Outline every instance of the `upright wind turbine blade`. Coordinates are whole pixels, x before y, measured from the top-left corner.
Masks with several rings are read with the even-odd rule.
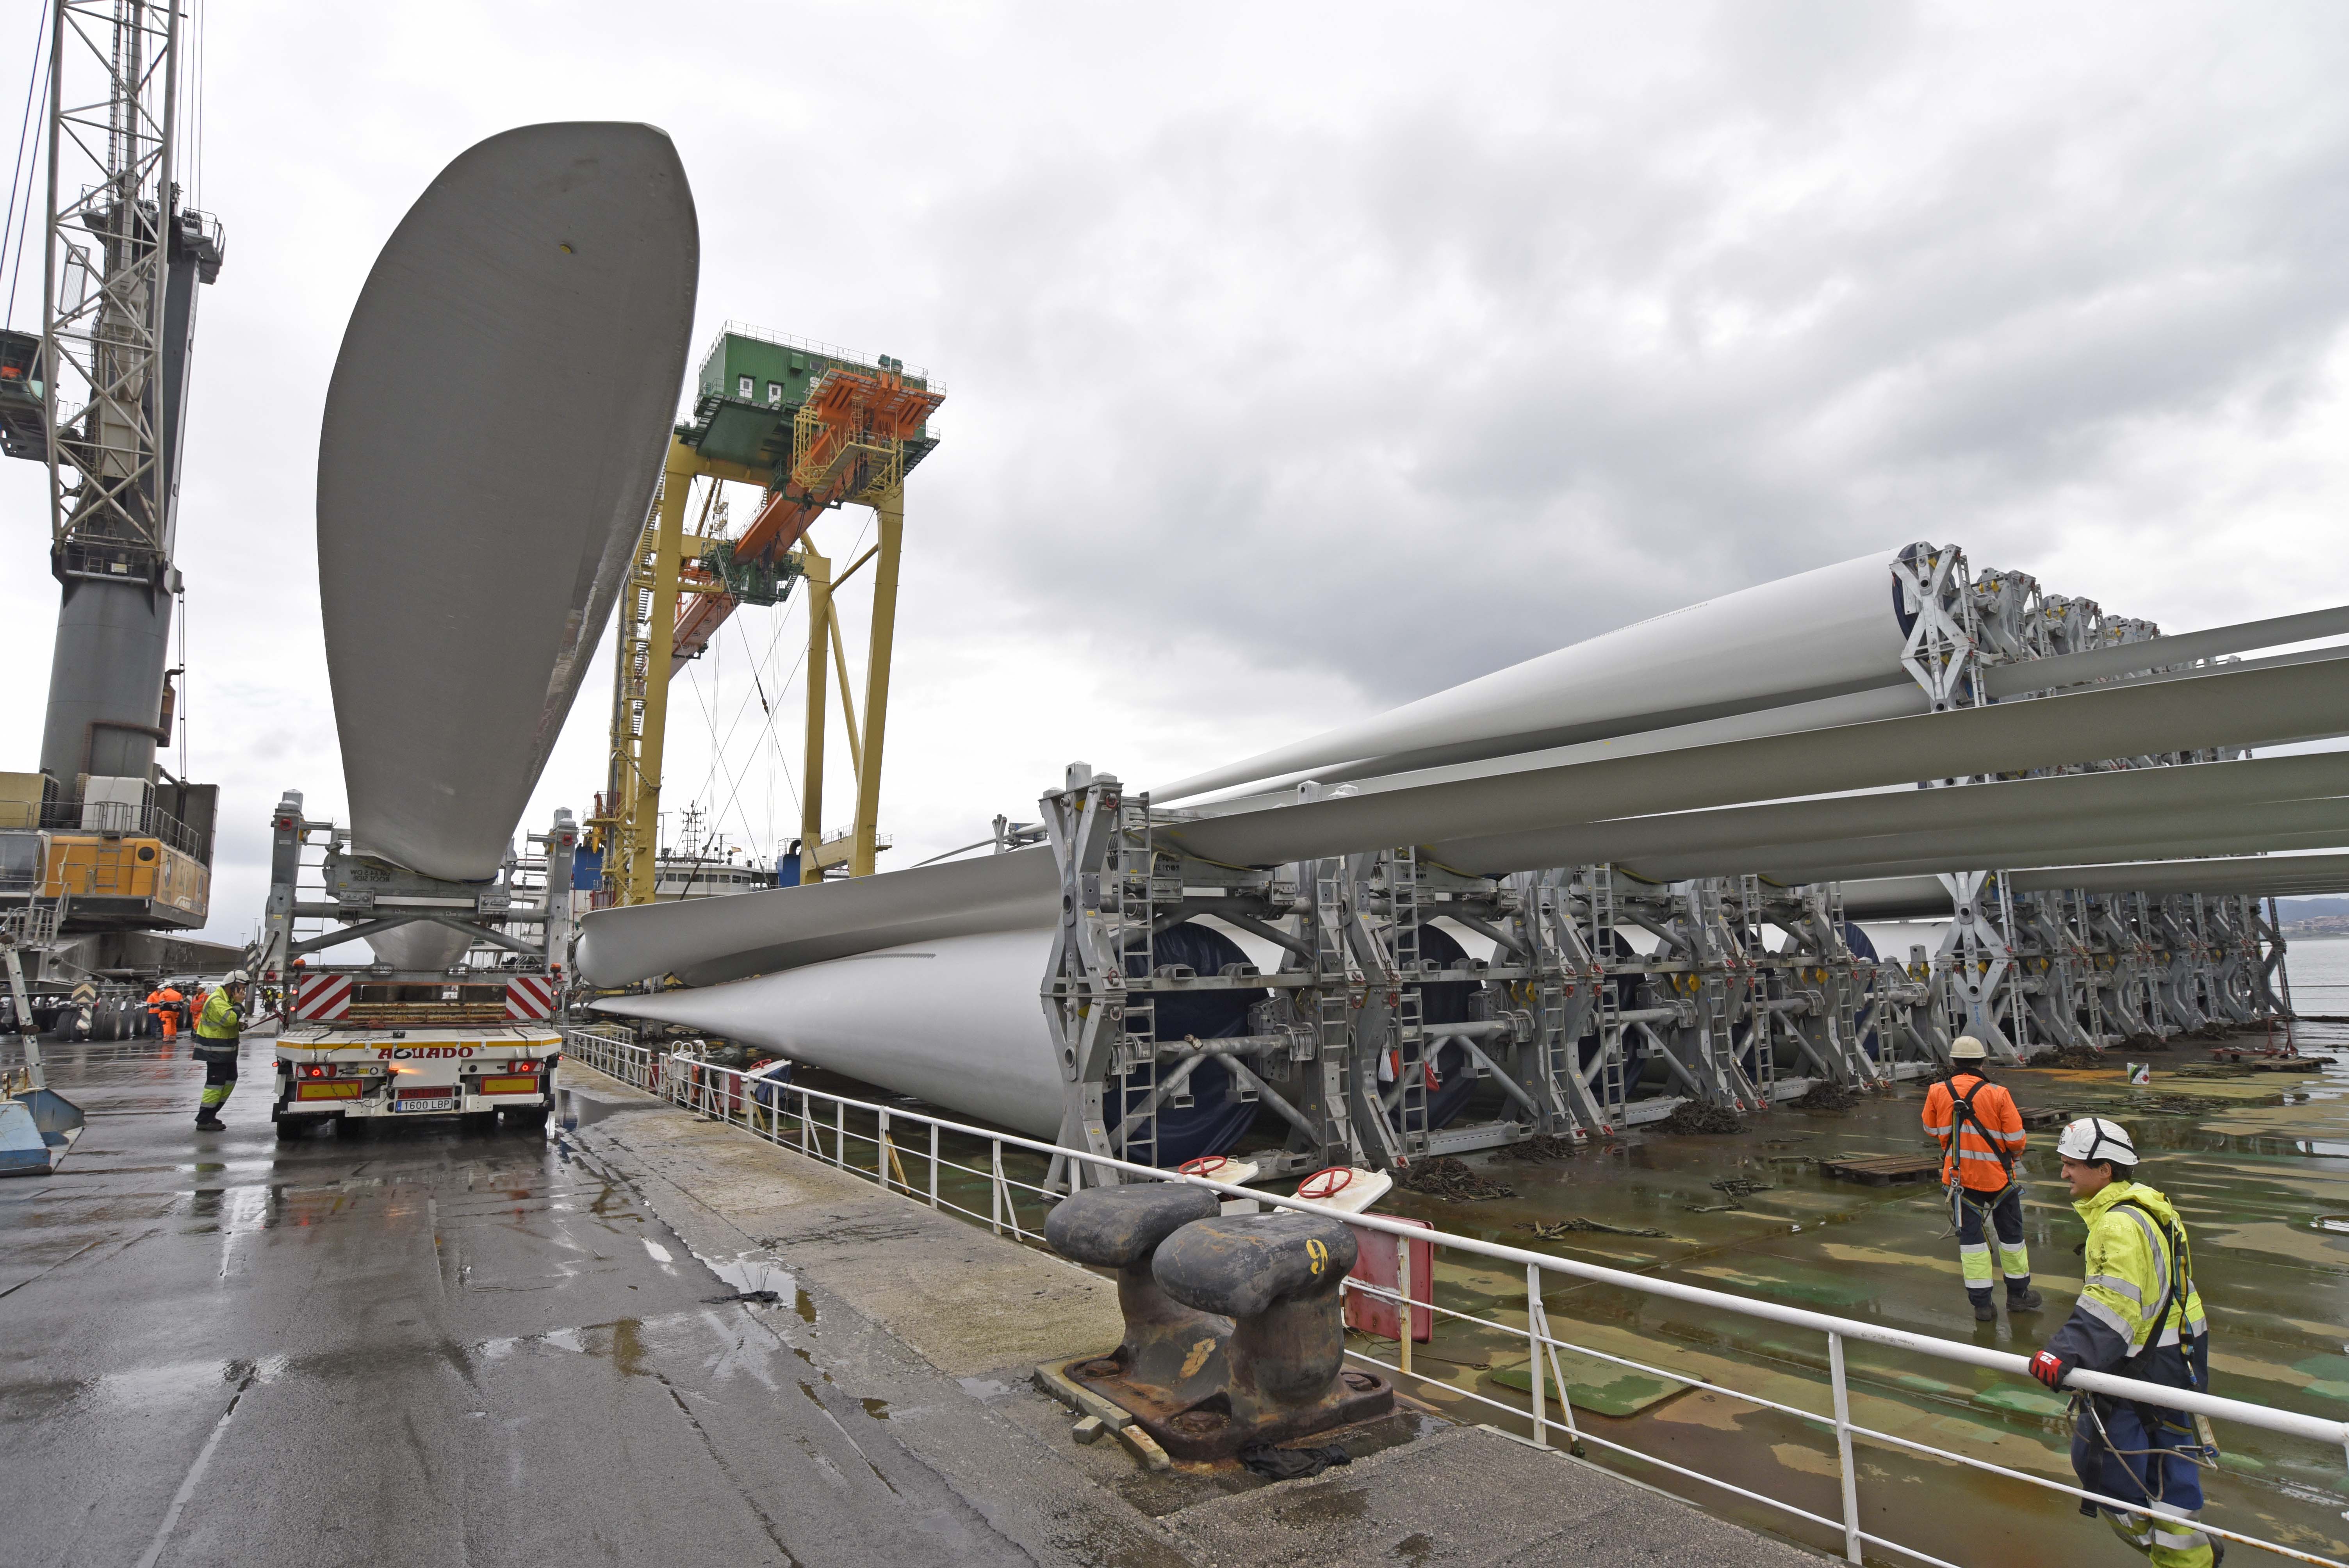
[[[649,125],[587,122],[528,126],[491,138],[460,155],[418,200],[384,247],[352,313],[327,397],[318,459],[318,555],[326,649],[357,849],[437,877],[474,881],[493,875],[579,687],[626,572],[662,464],[687,355],[698,276],[698,221],[684,171],[668,137]]]

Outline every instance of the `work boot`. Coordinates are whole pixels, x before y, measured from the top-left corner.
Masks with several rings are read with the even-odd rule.
[[[200,1131],[212,1132],[225,1130],[225,1123],[208,1109],[199,1115],[195,1122],[195,1129]]]
[[[1985,1294],[1972,1300],[1973,1316],[1978,1323],[1995,1322],[1996,1313],[1992,1299]]]
[[[2026,1287],[2019,1293],[2012,1291],[2008,1294],[2007,1305],[2010,1313],[2025,1312],[2035,1312],[2044,1307],[2044,1297],[2034,1289]]]

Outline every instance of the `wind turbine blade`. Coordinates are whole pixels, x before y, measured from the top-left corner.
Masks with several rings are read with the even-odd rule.
[[[1931,835],[2069,824],[2075,837],[2085,824],[2159,810],[2207,810],[2221,820],[2249,804],[2349,795],[2349,751],[2010,780],[1930,790],[1910,789],[1619,819],[1508,835],[1431,844],[1433,860],[1457,870],[1482,874],[1578,864],[1710,858],[1722,871],[1680,874],[1736,874],[1763,868],[1760,851],[1785,851],[1807,843],[1898,835],[1920,844]]]
[[[2276,743],[2349,733],[2349,653],[2333,658],[2095,688],[2071,695],[1840,727],[1235,813],[1169,829],[1165,838],[1194,855],[1227,863],[1262,866],[1387,847],[1521,832],[1625,816],[1893,786],[1924,779],[2020,771],[2138,755]]]
[[[688,985],[705,985],[890,946],[978,934],[1044,927],[1056,916],[1061,884],[1050,850],[1031,848],[938,865],[751,893],[641,905],[593,913],[585,917],[575,959],[582,976],[596,985],[619,985],[673,973]],[[1030,983],[1031,1009],[1043,972],[1040,957]]]
[[[1169,802],[1328,766],[1388,772],[1500,756],[1835,696],[1909,681],[1899,663],[1904,637],[1892,565],[1901,552],[1886,552],[1760,584],[1589,638],[1369,718],[1154,790],[1154,800]]]
[[[568,123],[528,126],[491,138],[462,153],[425,191],[386,243],[354,308],[328,392],[320,442],[317,500],[320,601],[356,848],[437,877],[474,881],[493,875],[576,694],[626,573],[666,452],[688,350],[698,275],[698,221],[683,169],[667,134],[644,124]]]

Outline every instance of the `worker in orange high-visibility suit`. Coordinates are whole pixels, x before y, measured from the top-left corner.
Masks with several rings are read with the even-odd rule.
[[[184,998],[176,987],[165,981],[148,999],[150,1012],[160,1037],[167,1041],[175,1040],[179,1031],[181,1013],[184,1006]]]
[[[2022,1219],[2020,1164],[2026,1144],[2020,1114],[2008,1090],[1988,1078],[1985,1047],[1969,1035],[1952,1042],[1950,1072],[1929,1088],[1921,1121],[1944,1150],[1942,1178],[1950,1199],[1965,1285],[1977,1322],[1994,1322],[1992,1268],[1987,1229],[1995,1231],[2010,1313],[2039,1310],[2044,1300],[2032,1287]]]

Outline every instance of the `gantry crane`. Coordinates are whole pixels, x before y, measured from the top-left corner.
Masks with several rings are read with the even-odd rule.
[[[591,820],[609,905],[654,900],[668,684],[742,604],[780,604],[796,579],[806,582],[809,633],[802,810],[802,881],[820,881],[833,867],[870,875],[878,851],[877,820],[906,475],[937,444],[926,423],[945,396],[935,381],[885,355],[866,362],[838,350],[730,322],[704,358],[692,418],[676,428],[659,487],[619,609],[608,782]],[[857,799],[852,829],[831,843],[822,834],[829,672],[835,671]],[[833,611],[835,593],[869,562],[874,567],[863,710],[852,700],[846,651]],[[822,512],[846,503],[871,507],[876,521],[874,544],[838,573],[807,535]],[[756,485],[764,500],[738,537],[706,531],[719,483]],[[695,480],[709,482],[697,530],[685,530]]]

